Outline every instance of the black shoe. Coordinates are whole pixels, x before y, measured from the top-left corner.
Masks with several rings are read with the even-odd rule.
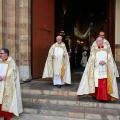
[[[95,100],[96,100],[96,97],[93,96],[92,99]]]
[[[61,88],[61,85],[59,85],[56,87]]]
[[[104,103],[108,103],[110,101],[104,100],[99,100],[99,102]]]
[[[7,120],[7,118],[4,118],[4,120]]]

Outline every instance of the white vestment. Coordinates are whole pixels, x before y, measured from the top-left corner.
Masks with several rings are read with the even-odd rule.
[[[20,82],[18,70],[15,62],[11,57],[7,57],[9,58],[5,61],[4,61],[0,59],[0,64],[8,64],[8,67],[7,72],[5,78],[5,80],[1,82],[5,83],[3,84],[2,85],[0,93],[0,104],[2,104],[2,111],[4,111],[12,113],[17,116],[19,116],[19,114],[23,112],[22,102],[21,97]]]
[[[107,81],[109,80],[109,84],[110,82],[111,84],[110,89],[112,86],[112,92],[108,94],[112,97],[116,99],[120,98],[119,97],[117,84],[116,77],[119,77],[118,71],[114,60],[113,57],[110,46],[107,40],[104,39],[103,42],[103,46],[104,44],[106,51],[107,49],[107,62],[106,60],[106,55],[105,51],[102,55],[105,57],[105,58],[102,58],[98,56],[101,55],[101,54],[102,53],[97,51],[99,51],[98,48],[96,41],[93,44],[91,48],[90,56],[87,63],[86,67],[81,80],[80,83],[77,93],[77,95],[81,95],[95,93],[95,88],[97,85],[96,81],[95,80],[95,71],[97,67],[98,70],[97,72],[101,72],[99,70],[101,70],[98,66],[98,64],[97,60],[98,58],[98,61],[102,59],[106,61],[107,65],[107,72],[109,76],[109,79],[108,78]],[[102,73],[101,76],[96,76],[99,78],[106,77],[106,73]],[[105,68],[103,70],[105,70],[106,69],[106,65]],[[96,55],[97,55],[97,59],[96,60]],[[99,53],[97,54],[95,53]]]
[[[67,52],[66,47],[64,43],[58,44],[56,41],[56,43],[52,45],[49,51],[47,59],[45,65],[42,78],[53,78],[53,84],[56,85],[61,85],[67,83],[67,84],[71,84],[70,66],[68,53]],[[52,58],[52,54],[53,55],[55,56],[53,60]]]
[[[55,54],[54,63],[53,61],[54,67],[53,66],[54,71],[53,82],[54,85],[60,85],[64,84],[61,79],[60,77],[62,65],[63,57],[64,52],[62,48],[58,47],[55,47],[54,56]]]

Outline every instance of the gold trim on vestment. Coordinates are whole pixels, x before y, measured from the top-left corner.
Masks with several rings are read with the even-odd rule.
[[[14,77],[13,77],[15,73],[16,75],[16,71],[14,67],[14,70],[12,64],[10,64],[9,65],[10,61],[0,61],[3,63],[8,64],[8,70],[7,73],[6,79],[4,85],[4,90],[3,97],[2,106],[1,110],[4,111],[9,111],[13,98],[14,93],[15,89],[15,84]],[[13,71],[11,72],[9,74],[9,71]]]
[[[61,81],[63,79],[65,71],[64,66],[64,61],[62,64],[61,73],[61,77],[60,75]]]

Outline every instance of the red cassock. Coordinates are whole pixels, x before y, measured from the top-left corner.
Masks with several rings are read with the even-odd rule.
[[[94,98],[95,96],[97,100],[106,100],[106,101],[110,100],[110,97],[108,93],[107,92],[107,78],[102,78],[104,79],[98,79],[98,87],[95,88],[95,93],[91,94]],[[98,49],[103,48],[105,47],[103,46],[101,46],[103,47],[98,46]]]
[[[106,100],[106,101],[110,100],[110,97],[108,93],[107,92],[107,78],[102,78],[104,79],[98,79],[98,87],[95,88],[95,93],[91,94],[94,98],[95,96],[97,100]]]
[[[3,117],[7,119],[8,120],[10,120],[12,117],[12,113],[1,111],[2,105],[0,103],[0,117]]]

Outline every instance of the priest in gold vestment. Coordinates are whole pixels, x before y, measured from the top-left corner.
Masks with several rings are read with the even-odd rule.
[[[5,48],[2,48],[0,51],[0,117],[4,117],[4,120],[9,120],[11,119],[13,114],[17,116],[19,116],[19,114],[23,112],[22,102],[21,98],[20,83],[19,75],[17,67],[15,62],[12,58],[12,57],[9,56],[9,50]]]
[[[57,42],[52,45],[49,51],[47,59],[45,65],[42,78],[53,78],[53,85],[57,85],[57,86],[59,89],[62,85],[67,84],[71,84],[70,66],[69,58],[66,48],[65,44],[62,41],[62,36],[57,36],[56,39]]]
[[[90,94],[98,100],[113,101],[117,99],[119,99],[118,89],[117,84],[116,77],[119,77],[118,71],[114,60],[112,54],[110,46],[107,40],[102,38],[103,37],[98,37],[94,43],[93,44],[91,48],[90,56],[88,61],[84,72],[78,89],[77,94],[78,95]],[[103,41],[100,44],[99,46],[99,41]]]

